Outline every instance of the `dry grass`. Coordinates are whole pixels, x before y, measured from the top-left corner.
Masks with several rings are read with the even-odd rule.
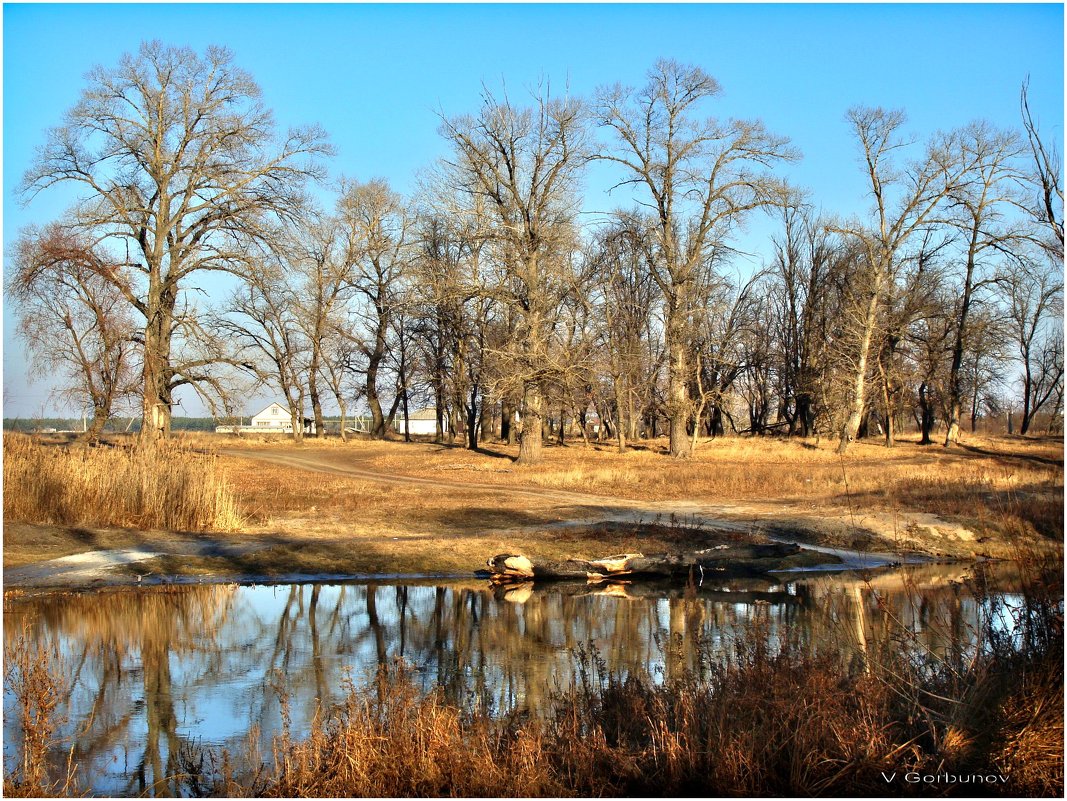
[[[217,472],[215,458],[172,443],[148,450],[125,447],[92,447],[43,444],[26,435],[6,433],[3,438],[4,516],[7,521],[78,525],[121,526],[201,531],[238,529],[242,522],[226,480]]]
[[[180,519],[184,502],[151,501],[154,516],[126,506],[130,488],[160,477],[159,463],[138,466],[123,437],[113,437],[116,448],[34,447],[26,436],[5,438],[5,510],[8,521],[212,530],[234,529],[243,520],[242,538],[266,543],[270,548],[237,566],[213,559],[185,561],[186,569],[208,574],[313,572],[352,573],[469,572],[495,553],[522,552],[535,559],[594,558],[613,552],[670,550],[671,545],[648,533],[555,527],[562,520],[607,520],[610,510],[641,508],[640,520],[667,519],[679,509],[670,502],[684,499],[790,529],[797,538],[846,547],[886,549],[896,546],[964,556],[980,553],[1009,557],[1016,542],[1038,543],[1054,549],[1062,543],[1063,444],[1052,439],[969,438],[962,448],[923,447],[905,438],[895,449],[858,441],[843,460],[833,452],[833,443],[759,438],[728,438],[702,443],[694,459],[680,463],[665,457],[665,441],[644,442],[622,455],[609,445],[546,447],[544,464],[523,469],[514,465],[515,447],[491,444],[479,452],[424,442],[308,440],[298,447],[282,438],[181,435],[165,459],[169,483],[204,499],[198,519]],[[6,566],[131,540],[150,547],[160,535],[133,537],[75,531],[64,534],[7,527]],[[952,524],[942,534],[911,523],[921,514],[937,515]],[[80,490],[64,476],[88,472],[83,465],[100,458],[102,478],[81,479]],[[434,486],[389,483],[390,476],[432,479]],[[165,572],[184,563],[178,558],[156,566]],[[232,505],[219,489],[229,487]],[[103,492],[113,484],[117,498]]]
[[[507,446],[490,446],[490,452],[480,453],[423,445],[384,444],[354,445],[381,471],[505,486],[529,486],[569,489],[638,500],[690,499],[710,503],[765,502],[802,503],[808,508],[844,509],[850,505],[865,510],[920,512],[952,517],[992,535],[1024,533],[1062,540],[1063,478],[1063,442],[1055,439],[971,438],[960,448],[922,447],[915,440],[901,439],[893,450],[871,442],[857,442],[843,458],[834,453],[834,443],[766,438],[725,438],[703,443],[692,460],[678,462],[665,458],[666,441],[645,442],[623,455],[610,446],[546,448],[543,464],[519,469],[500,457],[513,455]]]

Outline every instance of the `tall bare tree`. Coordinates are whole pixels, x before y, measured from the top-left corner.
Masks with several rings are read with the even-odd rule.
[[[974,305],[983,303],[985,291],[996,281],[996,262],[1024,243],[1030,233],[1007,216],[1017,201],[1015,187],[1022,177],[1016,164],[1021,151],[1017,137],[1012,133],[993,130],[984,124],[974,123],[961,132],[961,147],[973,166],[971,178],[952,192],[950,222],[962,236],[963,244],[956,290],[959,300],[952,330],[952,354],[947,384],[948,426],[944,445],[948,447],[957,441],[964,399],[964,359],[971,335],[971,316]]]
[[[837,236],[827,231],[825,222],[811,216],[810,210],[800,204],[783,209],[784,232],[774,243],[775,253],[770,270],[773,307],[774,337],[780,363],[778,372],[780,417],[787,423],[789,433],[807,437],[816,432],[816,420],[827,413],[825,401],[834,362],[832,350],[834,324],[841,319],[841,307],[855,265],[849,248],[844,247]]]
[[[259,87],[224,48],[210,47],[202,54],[156,42],[144,43],[136,54],[124,55],[116,68],[94,67],[78,103],[68,111],[64,124],[50,130],[20,188],[25,199],[55,185],[68,184],[84,190],[73,210],[73,226],[90,237],[93,246],[108,245],[129,270],[113,273],[109,279],[144,319],[143,352],[143,438],[148,443],[168,434],[175,387],[197,380],[209,357],[201,353],[185,358],[181,345],[198,331],[185,295],[204,271],[241,272],[250,268],[244,241],[260,239],[267,219],[288,214],[296,205],[305,180],[320,175],[318,158],[329,151],[323,132],[315,127],[295,129],[276,142],[272,114],[261,104]]]
[[[786,187],[766,169],[793,156],[786,138],[770,134],[759,121],[721,120],[697,117],[701,103],[720,94],[719,82],[699,68],[661,59],[648,72],[648,82],[641,90],[616,85],[598,92],[597,109],[598,120],[616,134],[616,148],[600,156],[623,167],[627,173],[619,185],[638,186],[647,191],[655,253],[652,272],[665,297],[665,328],[668,357],[667,411],[670,419],[670,454],[677,458],[689,456],[692,448],[686,430],[692,414],[689,386],[694,374],[690,353],[694,313],[703,304],[693,291],[704,281],[701,274],[710,268],[711,254],[751,210],[783,202]]]
[[[1007,322],[1022,372],[1022,416],[1020,434],[1028,433],[1035,417],[1050,399],[1056,397],[1064,378],[1063,333],[1063,286],[1062,265],[1038,256],[1031,259],[1023,259],[1008,268],[1001,280],[1008,312]]]
[[[541,461],[545,382],[554,375],[552,334],[560,298],[568,292],[569,252],[577,245],[574,218],[577,182],[587,156],[585,114],[581,103],[572,98],[552,98],[547,91],[537,95],[531,108],[516,107],[506,96],[500,101],[486,90],[479,114],[443,119],[441,133],[452,145],[454,154],[448,162],[453,189],[472,200],[479,197],[493,217],[492,232],[506,276],[501,289],[514,316],[513,335],[506,352],[502,354],[507,380],[499,385],[501,395],[510,394],[512,386],[522,394],[519,463],[529,464]]]
[[[854,238],[862,249],[868,271],[854,312],[855,344],[848,417],[841,431],[838,452],[843,454],[859,429],[867,403],[867,381],[868,361],[883,302],[897,277],[905,250],[914,236],[935,222],[935,214],[951,191],[958,187],[969,172],[971,163],[960,151],[956,139],[952,135],[935,138],[917,162],[902,166],[893,163],[896,152],[911,143],[901,137],[900,130],[905,121],[904,112],[856,106],[848,111],[847,118],[860,146],[861,157],[874,201],[873,219],[870,225],[855,224],[834,227],[838,232]]]
[[[403,198],[392,190],[384,180],[378,179],[365,183],[351,183],[344,188],[339,205],[339,217],[347,238],[347,260],[354,264],[354,288],[357,299],[355,315],[361,321],[354,335],[365,360],[365,397],[371,414],[370,433],[373,438],[382,439],[386,436],[388,421],[392,419],[402,399],[401,392],[395,393],[388,413],[383,411],[379,382],[380,374],[387,365],[391,331],[403,297],[403,283],[407,278],[414,255],[412,251],[413,216]]]
[[[276,255],[249,274],[250,278],[235,290],[221,314],[213,317],[212,326],[229,340],[241,364],[254,372],[260,381],[281,391],[289,409],[294,441],[302,441],[305,427],[304,418],[307,394],[310,347],[299,320],[299,302],[293,286],[295,282],[286,262]]]
[[[347,305],[354,293],[356,260],[347,243],[343,227],[336,217],[317,214],[309,210],[295,227],[283,248],[291,267],[297,320],[307,342],[309,350],[307,386],[317,437],[325,437],[320,379],[325,379],[345,417],[347,401],[341,388],[346,365],[350,360],[351,350],[343,340]],[[344,424],[340,431],[344,438]]]
[[[647,239],[639,229],[640,221],[638,215],[619,215],[613,224],[601,231],[589,248],[587,256],[599,282],[592,294],[595,313],[599,323],[597,332],[600,372],[610,379],[610,395],[600,412],[602,423],[612,426],[620,453],[626,451],[628,439],[636,438],[639,417],[647,403],[651,386],[659,370],[659,360],[652,355],[648,346],[653,320],[658,310],[658,294],[648,266]]]

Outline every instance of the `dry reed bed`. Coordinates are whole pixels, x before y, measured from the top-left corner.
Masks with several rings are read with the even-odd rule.
[[[215,456],[193,451],[179,444],[167,443],[152,449],[119,446],[103,447],[44,445],[25,435],[6,433],[3,438],[4,517],[8,521],[78,525],[111,526],[201,531],[239,529],[243,523],[228,484],[218,471]]]

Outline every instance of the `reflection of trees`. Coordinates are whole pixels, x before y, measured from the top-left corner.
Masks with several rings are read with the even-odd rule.
[[[437,685],[455,703],[477,702],[497,711],[523,706],[538,712],[554,685],[567,686],[574,677],[573,649],[591,645],[616,675],[659,675],[667,679],[707,668],[707,657],[731,659],[737,635],[756,632],[774,645],[787,641],[805,653],[831,649],[848,657],[874,642],[899,647],[902,638],[937,653],[960,653],[974,637],[979,606],[954,583],[912,578],[907,583],[823,576],[785,587],[760,580],[717,587],[662,588],[637,586],[529,585],[492,590],[480,582],[442,586],[400,585],[297,585],[274,587],[175,587],[46,597],[9,603],[4,615],[9,631],[17,631],[25,620],[40,643],[59,642],[74,680],[65,732],[76,743],[74,757],[85,775],[98,776],[97,791],[176,794],[181,755],[202,742],[242,754],[249,728],[259,727],[262,752],[281,725],[279,700],[271,685],[280,683],[289,702],[295,736],[306,729],[317,704],[337,703],[346,671],[362,684],[379,668],[404,659],[425,691]],[[17,722],[7,715],[5,736],[17,739]]]
[[[171,656],[178,656],[189,675],[214,672],[212,639],[207,633],[226,625],[232,594],[225,586],[50,596],[34,600],[33,604],[15,604],[4,611],[7,622],[23,618],[39,642],[58,641],[74,671],[65,735],[72,740],[76,765],[106,764],[119,755],[129,780],[123,790],[173,795],[178,788],[165,780],[176,772],[178,753],[185,741],[179,733],[171,675]],[[58,764],[65,764],[66,750],[59,743],[53,756]],[[130,742],[139,743],[140,756],[128,752]]]

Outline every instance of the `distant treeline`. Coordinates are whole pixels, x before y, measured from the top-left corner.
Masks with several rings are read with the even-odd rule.
[[[48,429],[59,431],[83,431],[83,418],[60,418],[22,417],[8,418],[4,417],[3,422],[3,430],[26,432],[42,431]],[[176,432],[185,431],[206,431],[213,432],[217,426],[239,424],[248,418],[177,417],[171,419],[171,430]],[[106,422],[103,431],[108,432],[139,432],[141,428],[141,418],[117,417]],[[323,419],[326,425],[339,423],[339,418],[327,418]]]
[[[46,429],[54,429],[58,431],[83,431],[83,421],[81,417],[75,418],[8,418],[4,417],[2,429],[27,432],[40,431]],[[173,417],[172,422],[172,431],[212,431],[219,422],[209,417]],[[103,430],[110,432],[140,432],[142,418],[116,417],[106,423]]]

